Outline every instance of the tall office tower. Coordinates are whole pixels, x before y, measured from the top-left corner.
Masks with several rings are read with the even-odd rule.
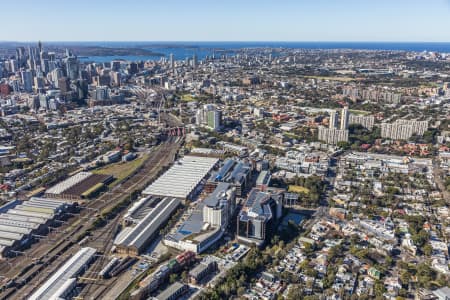
[[[39,93],[43,91],[44,89],[45,81],[44,83],[44,78],[41,76],[38,76],[34,77],[34,87],[36,91],[37,92]]]
[[[53,61],[52,62],[56,61],[56,53],[54,52],[50,52],[49,51],[48,56],[49,61]]]
[[[134,62],[130,63],[129,66],[128,73],[132,75],[137,74],[139,71],[138,64]]]
[[[27,68],[31,70],[35,70],[35,63],[34,59],[30,57],[27,61]]]
[[[49,60],[48,63],[48,73],[53,71],[54,70],[59,67],[58,63],[55,61]]]
[[[16,54],[19,66],[22,67],[25,65],[26,61],[26,52],[24,47],[18,47],[16,50]]]
[[[58,82],[58,86],[60,90],[63,94],[71,91],[70,86],[69,79],[66,77],[61,77],[63,78],[59,78]]]
[[[40,53],[40,59],[41,61],[45,59],[49,59],[49,53],[46,51],[42,50]]]
[[[110,92],[111,92],[108,86],[98,86],[97,88],[96,86],[95,95],[94,93],[95,100],[103,101],[109,99],[110,97]]]
[[[174,69],[174,55],[171,53],[169,56],[169,61],[171,70],[172,69]]]
[[[71,79],[71,80],[75,80],[78,79],[79,75],[79,66],[77,58],[75,56],[71,56],[66,58],[66,67],[67,77]]]
[[[121,67],[120,61],[112,61],[111,64],[111,70],[117,72],[120,70],[120,65]]]
[[[26,92],[32,92],[33,77],[31,71],[30,71],[26,70],[28,71],[23,71],[21,72],[21,76],[23,88]]]
[[[50,80],[55,88],[59,88],[59,79],[63,77],[64,76],[63,72],[61,68],[54,68],[56,69],[52,70],[50,74],[49,73]]]
[[[333,110],[333,111],[330,112],[329,124],[329,128],[331,129],[335,129],[336,128],[337,120],[338,116],[337,118],[337,112]]]
[[[20,83],[18,79],[14,79],[11,81],[11,85],[13,89],[14,93],[19,93],[20,91]]]
[[[76,89],[76,91],[78,99],[86,99],[88,96],[89,92],[89,88],[87,80],[79,80],[75,83]]]
[[[39,96],[35,95],[29,98],[27,102],[27,106],[32,110],[36,112],[39,109],[40,105]]]
[[[349,112],[348,107],[344,107],[341,112],[340,129],[343,130],[344,130],[348,129],[349,119]]]
[[[113,72],[109,73],[111,74],[111,81],[113,86],[120,86],[121,84],[121,76],[119,72]]]
[[[43,94],[39,94],[39,103],[40,108],[42,108],[46,110],[48,110],[48,98],[47,96]]]
[[[9,62],[9,71],[13,73],[17,72],[19,67],[19,64],[17,60],[15,59],[10,59]]]
[[[193,55],[192,64],[193,68],[197,68],[198,63],[198,59],[196,54]]]

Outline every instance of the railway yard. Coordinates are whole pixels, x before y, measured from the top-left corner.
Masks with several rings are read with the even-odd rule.
[[[28,249],[18,253],[16,257],[9,258],[0,262],[0,269],[2,288],[0,299],[26,299],[68,260],[83,247],[92,247],[96,249],[95,260],[80,280],[85,286],[79,295],[79,299],[100,299],[107,286],[102,283],[99,273],[109,260],[108,255],[113,245],[114,235],[118,232],[121,212],[132,199],[159,175],[163,168],[173,162],[182,142],[181,138],[168,136],[167,140],[152,149],[143,165],[133,174],[124,179],[121,183],[92,200],[82,205],[80,212],[55,229],[40,242],[34,244]]]

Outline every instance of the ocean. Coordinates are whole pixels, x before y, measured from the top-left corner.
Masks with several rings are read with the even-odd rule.
[[[133,48],[140,48],[150,50],[154,52],[162,54],[166,57],[173,53],[175,60],[183,60],[195,54],[200,60],[205,58],[205,56],[212,56],[214,52],[218,55],[225,53],[233,56],[234,50],[249,48],[277,48],[300,49],[343,49],[366,50],[383,50],[420,52],[427,51],[446,53],[450,53],[450,43],[412,42],[67,42],[63,44],[69,46],[74,44],[81,45],[110,47]],[[82,61],[105,62],[117,59],[121,59],[130,61],[147,60],[160,60],[161,56],[91,56],[79,58]]]

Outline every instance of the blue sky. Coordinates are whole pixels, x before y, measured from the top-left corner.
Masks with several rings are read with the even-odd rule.
[[[7,41],[211,41],[409,41],[450,42],[450,0],[203,0],[76,0],[2,0],[0,40]]]

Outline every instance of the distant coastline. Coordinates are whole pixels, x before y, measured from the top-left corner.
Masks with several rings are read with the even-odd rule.
[[[104,41],[94,42],[44,42],[47,50],[52,51],[56,50],[60,51],[66,48],[70,49],[84,62],[96,62],[101,63],[113,60],[120,59],[127,61],[141,61],[158,60],[164,57],[168,58],[171,54],[177,60],[183,60],[191,57],[195,55],[201,60],[208,56],[210,57],[214,55],[219,56],[223,55],[232,56],[237,52],[255,49],[265,49],[268,51],[281,51],[285,49],[314,50],[385,51],[431,52],[450,53],[450,42],[330,42],[278,42],[274,41],[246,42],[235,42],[231,41],[217,42],[197,42],[183,41],[161,42],[157,41],[113,42]],[[9,55],[14,55],[16,47],[22,46],[35,45],[37,42],[0,42],[0,50],[9,49]]]
[[[283,48],[306,49],[342,49],[365,50],[411,51],[417,52],[428,51],[450,53],[450,42],[358,42],[346,41],[342,42],[332,41],[313,41],[295,42],[273,41],[253,41],[249,42],[237,41],[216,41],[212,42],[198,41],[170,41],[166,42],[158,41],[127,41],[123,42],[119,41],[81,41],[49,42],[43,41],[48,47],[61,47],[80,48],[87,49],[91,48],[106,49],[113,49],[118,52],[121,48],[131,49],[135,49],[135,51],[152,49],[181,48],[195,50],[202,48],[221,48],[225,50],[230,49],[255,48]],[[36,44],[38,42],[26,42],[0,41],[0,47],[5,47],[9,48]]]

